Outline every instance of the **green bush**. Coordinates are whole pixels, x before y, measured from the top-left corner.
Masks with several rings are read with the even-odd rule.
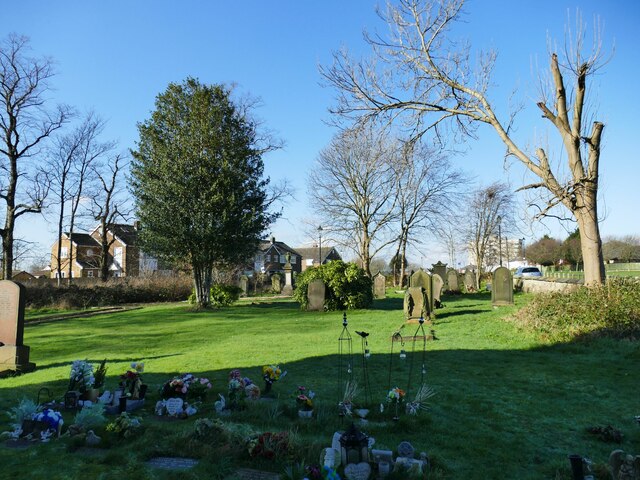
[[[239,299],[242,290],[239,286],[224,284],[215,284],[210,288],[211,305],[217,308],[228,306],[232,304]],[[194,304],[196,303],[196,296],[193,290],[189,298],[189,303]]]
[[[295,300],[299,302],[303,310],[307,307],[307,294],[309,282],[316,279],[322,279],[326,286],[325,303],[325,309],[330,311],[337,310],[364,308],[370,306],[373,300],[372,285],[372,280],[366,276],[364,270],[353,263],[346,263],[337,259],[321,266],[308,269],[298,275],[296,281],[296,288],[293,295]]]
[[[188,297],[192,287],[192,279],[186,276],[171,276],[143,277],[115,278],[103,283],[98,280],[84,279],[74,279],[74,284],[57,286],[54,280],[26,283],[26,307],[31,308],[39,308],[52,307],[65,309],[76,308],[84,308],[136,303],[166,302],[183,301]]]
[[[535,332],[545,339],[557,341],[566,341],[581,337],[606,336],[620,338],[640,338],[640,282],[626,279],[611,279],[602,287],[582,287],[571,293],[562,293],[558,292],[536,295],[532,301],[509,319],[523,329]]]

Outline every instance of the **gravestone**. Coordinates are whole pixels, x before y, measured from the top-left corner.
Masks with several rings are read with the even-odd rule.
[[[285,280],[285,284],[282,290],[283,295],[293,295],[292,272],[292,267],[290,262],[291,254],[287,251],[286,258],[286,262],[284,266]]]
[[[405,293],[404,304],[404,316],[407,321],[416,321],[421,317],[427,319],[429,316],[429,302],[424,287],[409,287]]]
[[[281,293],[282,288],[281,285],[281,276],[278,274],[274,274],[271,278],[273,292],[278,294]]]
[[[246,297],[248,293],[248,285],[249,281],[247,276],[245,275],[241,275],[239,281],[239,286],[242,292],[241,291],[241,296]]]
[[[447,264],[440,261],[439,260],[436,264],[432,264],[432,273],[437,274],[440,276],[444,283],[443,288],[444,290],[448,289],[447,284]]]
[[[429,312],[433,311],[434,307],[434,302],[432,292],[432,279],[430,274],[421,269],[420,269],[411,276],[410,287],[420,287],[424,288],[428,301],[426,310]]]
[[[492,298],[492,306],[513,305],[513,281],[511,273],[509,269],[505,267],[499,267],[492,273],[492,286],[491,290]]]
[[[36,364],[29,362],[29,347],[23,344],[25,287],[17,283],[7,280],[2,280],[0,283],[0,372],[7,370],[15,370],[23,372],[33,371]]]
[[[459,283],[459,279],[457,271],[454,269],[449,269],[447,273],[447,280],[448,290],[455,293],[459,293],[460,291]]]
[[[475,272],[472,271],[474,270],[466,270],[464,276],[464,282],[465,288],[467,292],[471,292],[475,291]]]
[[[325,289],[325,285],[323,281],[319,279],[315,279],[308,283],[307,300],[307,311],[324,311]]]
[[[374,297],[382,299],[386,298],[386,278],[380,271],[374,276],[373,283],[373,289]]]
[[[441,295],[443,290],[444,284],[443,280],[439,274],[432,274],[432,291],[434,302],[434,307],[436,301],[441,303]]]

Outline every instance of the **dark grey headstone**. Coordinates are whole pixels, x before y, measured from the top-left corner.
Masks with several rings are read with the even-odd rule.
[[[319,279],[315,279],[308,283],[307,300],[307,311],[324,311],[325,289],[325,285],[323,281]]]
[[[441,279],[445,282],[443,287],[446,291],[447,287],[447,264],[439,261],[435,264],[432,264],[432,273],[440,275]]]
[[[460,292],[459,281],[458,272],[454,269],[448,269],[447,276],[447,280],[448,290],[452,292]]]
[[[411,287],[422,287],[424,290],[427,297],[428,301],[426,309],[428,312],[433,311],[434,306],[434,302],[432,292],[432,279],[430,274],[421,269],[412,275],[410,283]]]
[[[386,298],[386,277],[381,273],[379,272],[374,276],[373,281],[374,297],[377,298],[382,298],[380,299]]]
[[[492,273],[492,305],[496,306],[505,305],[513,305],[513,281],[511,273],[509,269],[505,267],[499,267]]]

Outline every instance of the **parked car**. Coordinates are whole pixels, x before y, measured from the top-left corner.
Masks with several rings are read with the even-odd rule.
[[[518,267],[514,275],[514,278],[529,277],[543,277],[542,272],[536,267],[532,267],[526,266],[524,267]]]

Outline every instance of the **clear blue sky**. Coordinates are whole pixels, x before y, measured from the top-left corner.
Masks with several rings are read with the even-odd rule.
[[[306,173],[335,131],[324,123],[335,92],[321,86],[317,65],[329,63],[332,51],[345,45],[357,55],[369,53],[362,39],[362,29],[385,31],[373,8],[377,2],[324,0],[315,2],[295,0],[277,1],[110,1],[106,2],[21,0],[4,4],[0,24],[0,36],[13,32],[29,36],[35,54],[53,57],[59,73],[54,80],[53,100],[70,104],[81,110],[93,109],[109,121],[104,137],[119,140],[122,151],[134,147],[137,136],[136,123],[149,117],[156,95],[170,83],[192,76],[209,83],[236,83],[241,91],[263,99],[257,115],[287,143],[285,149],[265,157],[267,174],[274,180],[287,177],[296,189],[295,200],[285,207],[283,218],[272,229],[277,238],[295,247],[311,240],[298,225],[303,218],[314,218],[306,195]],[[640,170],[636,146],[638,126],[635,88],[640,71],[637,28],[640,23],[640,2],[633,0],[592,1],[544,0],[532,1],[472,0],[467,3],[467,22],[459,31],[470,40],[474,48],[496,48],[499,52],[491,96],[500,109],[514,86],[529,107],[537,100],[532,62],[537,59],[542,68],[547,66],[547,33],[561,42],[568,12],[581,7],[585,20],[591,23],[594,14],[600,14],[605,26],[605,47],[615,45],[615,56],[596,78],[590,93],[597,94],[597,118],[606,124],[602,160],[602,205],[606,207],[606,217],[602,224],[603,235],[639,234]],[[515,187],[523,182],[523,168],[514,164],[507,172],[503,168],[503,147],[492,130],[479,130],[480,140],[467,142],[465,154],[456,158],[456,162],[483,183],[507,178]],[[549,146],[558,147],[558,140],[533,108],[518,121],[517,136],[526,142],[549,131]],[[40,241],[46,250],[53,241],[54,225],[24,217],[19,220],[18,233],[29,240]],[[547,232],[562,238],[567,233],[549,220],[547,227],[536,225],[523,235],[533,239]],[[427,255],[430,262],[438,259]]]

